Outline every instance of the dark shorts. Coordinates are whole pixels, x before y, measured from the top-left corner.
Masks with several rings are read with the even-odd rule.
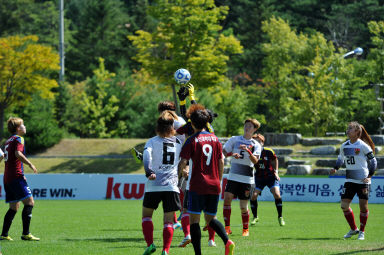
[[[350,182],[346,182],[344,185],[341,196],[342,199],[353,199],[356,193],[360,199],[364,199],[368,200],[369,196],[370,186],[370,184],[359,184]]]
[[[188,209],[188,197],[189,191],[187,190],[185,190],[184,195],[183,205],[183,209]]]
[[[7,203],[18,202],[32,196],[31,190],[30,189],[25,179],[23,179],[19,178],[7,184],[4,184],[4,188],[6,195],[5,202]]]
[[[265,179],[263,178],[255,178],[255,189],[261,191],[263,190],[266,185],[270,189],[274,187],[279,187],[280,189],[279,181],[274,178]]]
[[[238,198],[241,200],[248,200],[250,197],[251,184],[243,183],[235,181],[229,180],[228,180],[226,185],[225,192],[228,192],[233,194]]]
[[[211,215],[215,215],[217,214],[217,210],[219,199],[219,195],[207,194],[200,195],[193,191],[189,191],[188,194],[188,213],[197,214],[201,214],[201,211],[204,211],[205,214]]]
[[[180,200],[179,193],[172,191],[165,191],[163,192],[146,192],[144,196],[143,205],[144,207],[153,209],[157,209],[160,202],[163,202],[163,209],[164,213],[169,212],[178,211],[180,208]]]

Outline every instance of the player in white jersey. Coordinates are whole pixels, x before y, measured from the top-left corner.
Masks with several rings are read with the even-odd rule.
[[[157,126],[156,131],[158,135],[152,138],[146,143],[144,151],[144,167],[148,180],[145,187],[145,191],[142,214],[142,228],[147,247],[143,255],[151,254],[155,252],[156,248],[153,242],[153,226],[152,217],[154,210],[156,210],[161,201],[163,204],[164,217],[163,240],[163,250],[161,254],[168,255],[173,235],[173,220],[175,212],[180,209],[180,203],[178,183],[178,170],[179,156],[182,145],[181,141],[174,135],[176,131],[173,126],[174,121],[177,117],[175,113],[171,111],[163,111],[157,122]]]
[[[365,228],[369,213],[368,206],[368,202],[371,180],[371,178],[375,171],[377,166],[377,162],[373,154],[375,147],[369,135],[366,131],[364,127],[357,122],[350,122],[346,132],[349,140],[342,144],[338,158],[335,167],[331,170],[331,174],[334,174],[345,161],[346,168],[346,180],[341,197],[341,208],[350,227],[350,231],[343,238],[349,238],[353,235],[358,234],[358,240],[364,240],[365,236]],[[350,208],[350,204],[356,193],[359,197],[360,215],[360,231],[356,226],[352,209]]]
[[[229,173],[224,195],[224,200],[223,213],[227,234],[231,234],[232,232],[230,228],[231,204],[233,198],[238,197],[240,200],[240,207],[242,215],[243,231],[243,236],[248,236],[249,232],[248,228],[249,222],[249,217],[248,202],[250,195],[251,185],[254,184],[254,175],[253,166],[257,163],[261,153],[261,145],[256,140],[252,139],[253,134],[259,129],[260,123],[255,119],[247,119],[244,123],[244,135],[231,137],[225,144],[223,150],[224,155],[228,156],[232,155],[231,166]]]

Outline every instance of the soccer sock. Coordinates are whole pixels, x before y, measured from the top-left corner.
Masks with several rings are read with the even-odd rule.
[[[230,222],[231,210],[231,205],[224,205],[223,208],[223,214],[225,225],[226,226],[230,226]]]
[[[197,223],[195,223],[190,225],[191,236],[191,240],[194,248],[195,254],[196,255],[201,255],[201,232],[200,225]]]
[[[353,212],[351,208],[350,207],[348,211],[343,211],[344,213],[344,215],[347,221],[350,226],[351,230],[356,230],[357,228],[356,224],[355,223],[354,216]]]
[[[30,233],[29,230],[31,220],[32,216],[32,212],[33,206],[29,205],[24,205],[24,207],[22,213],[22,217],[23,231],[23,235],[28,235]]]
[[[175,223],[179,222],[177,220],[177,216],[175,211],[174,213],[174,218],[173,222]]]
[[[163,250],[165,250],[168,254],[171,244],[174,230],[173,228],[173,224],[169,222],[164,224],[163,233]]]
[[[10,228],[15,215],[16,215],[17,211],[15,211],[11,209],[9,209],[5,215],[4,218],[3,226],[2,231],[2,236],[8,236],[8,233]]]
[[[242,217],[243,229],[248,229],[249,221],[249,210],[246,211],[248,212],[242,213]]]
[[[257,218],[258,200],[257,199],[255,200],[251,200],[250,203],[251,210],[254,218]]]
[[[221,222],[216,219],[212,219],[209,224],[209,225],[219,236],[223,241],[225,245],[229,239],[224,227]]]
[[[278,214],[278,217],[282,217],[282,200],[281,198],[279,199],[275,199],[275,203]]]
[[[153,231],[154,229],[152,219],[151,217],[143,217],[142,220],[142,229],[145,241],[146,241],[148,247],[149,246],[153,243]]]
[[[181,223],[185,238],[188,235],[190,235],[190,225],[189,220],[190,216],[189,213],[184,213],[182,214]]]
[[[360,210],[360,231],[364,232],[365,230],[366,223],[368,218],[369,212],[369,210],[365,211],[367,212],[361,212]]]
[[[214,242],[215,236],[215,231],[209,226],[208,225],[209,240],[213,240]]]

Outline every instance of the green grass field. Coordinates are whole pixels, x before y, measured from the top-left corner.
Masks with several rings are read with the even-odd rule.
[[[19,255],[93,254],[128,254],[133,255],[142,254],[146,245],[141,230],[141,201],[42,201],[36,201],[31,228],[31,233],[41,238],[41,242],[26,242],[20,240],[21,228],[21,210],[16,216],[9,234],[14,238],[13,242],[0,242],[2,254],[7,255]],[[242,254],[246,255],[255,254],[384,254],[384,229],[383,225],[384,211],[384,205],[370,204],[370,214],[366,229],[366,241],[358,241],[355,236],[350,240],[343,240],[342,236],[348,231],[348,226],[337,203],[311,203],[285,202],[283,212],[286,223],[286,227],[279,227],[277,220],[276,210],[273,202],[259,202],[259,214],[260,222],[254,227],[250,227],[250,237],[241,237],[241,220],[238,203],[236,200],[232,207],[232,213],[231,222],[233,233],[230,237],[236,244],[235,254]],[[162,245],[162,210],[157,210],[153,219],[155,231],[154,239],[158,249],[155,254],[160,254]],[[202,254],[224,254],[224,245],[216,234],[217,247],[208,247],[208,232],[202,232]],[[194,254],[192,244],[183,249],[176,247],[183,237],[182,231],[175,230],[170,253],[180,255]],[[358,204],[352,205],[357,221],[359,216]],[[218,217],[222,222],[222,203],[219,204]],[[5,214],[7,207],[4,203],[1,210],[1,218]]]

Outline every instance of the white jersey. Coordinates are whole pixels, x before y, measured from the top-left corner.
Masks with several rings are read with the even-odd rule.
[[[228,179],[229,180],[250,184],[254,184],[254,173],[253,169],[254,165],[250,159],[248,152],[239,148],[239,146],[243,144],[247,146],[252,148],[251,150],[254,156],[260,156],[262,148],[260,144],[256,140],[252,139],[247,140],[242,136],[233,136],[224,144],[223,150],[228,153],[232,152],[233,153],[238,153],[241,157],[238,159],[232,157],[231,162],[231,167],[229,172]]]
[[[186,123],[186,121],[180,116],[179,115],[177,120],[174,120],[174,122],[173,126],[175,130],[176,130],[185,125]],[[176,137],[180,140],[183,145],[184,143],[186,138],[184,134],[182,135],[177,135]]]
[[[4,155],[3,151],[0,149],[0,157]]]
[[[353,144],[349,140],[342,144],[340,150],[339,159],[344,160],[346,167],[346,182],[351,182],[360,184],[364,184],[362,180],[367,177],[369,172],[368,168],[367,159],[367,155],[372,152],[372,148],[363,141],[359,139]]]
[[[146,172],[151,171],[156,174],[156,180],[148,180],[145,186],[145,192],[172,191],[179,192],[178,183],[178,164],[180,160],[179,156],[181,149],[182,145],[180,140],[174,136],[169,138],[164,138],[156,136],[147,141],[144,150],[143,161]]]

